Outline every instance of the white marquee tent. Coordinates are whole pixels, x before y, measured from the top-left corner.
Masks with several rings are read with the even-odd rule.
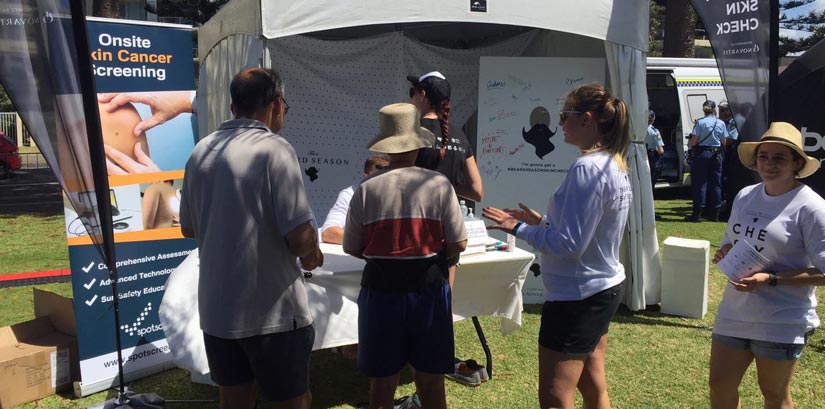
[[[648,0],[595,0],[561,1],[528,0],[486,1],[486,12],[471,11],[473,1],[418,0],[300,1],[272,0],[232,0],[198,32],[198,42],[201,65],[198,99],[200,136],[213,132],[223,120],[229,119],[229,84],[233,75],[246,66],[275,67],[285,79],[285,97],[291,107],[282,133],[293,145],[307,176],[306,183],[315,212],[322,221],[340,189],[358,180],[362,161],[369,155],[364,146],[374,133],[378,107],[389,103],[408,100],[406,75],[441,70],[448,78],[453,88],[451,125],[461,127],[473,142],[478,98],[479,60],[480,56],[601,58],[607,61],[606,84],[631,107],[633,139],[629,161],[632,171],[635,198],[623,246],[623,260],[628,276],[626,305],[635,311],[659,302],[660,268],[649,174],[644,143],[647,120],[647,96],[645,86],[646,51],[648,47]],[[538,189],[544,201],[551,192]]]

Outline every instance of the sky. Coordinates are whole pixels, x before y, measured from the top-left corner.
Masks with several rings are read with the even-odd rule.
[[[821,11],[825,10],[825,0],[816,0],[810,3],[793,9],[785,10],[783,12],[787,19],[805,15],[812,11]],[[794,39],[800,39],[808,37],[810,33],[806,31],[800,31],[780,28],[780,36],[782,36]],[[780,3],[785,3],[785,1],[780,1]]]

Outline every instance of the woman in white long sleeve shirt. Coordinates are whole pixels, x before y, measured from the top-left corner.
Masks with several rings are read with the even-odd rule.
[[[586,408],[609,408],[604,365],[606,354],[608,326],[623,296],[624,268],[619,261],[619,248],[632,197],[625,158],[629,142],[629,129],[627,108],[624,102],[614,97],[603,86],[593,84],[579,87],[568,94],[560,118],[565,142],[579,148],[583,153],[569,169],[565,179],[549,200],[547,213],[542,215],[519,203],[519,209],[484,208],[483,216],[497,223],[489,228],[506,231],[526,241],[541,253],[541,270],[546,292],[539,338],[539,400],[542,408],[574,408],[576,387],[582,394]]]

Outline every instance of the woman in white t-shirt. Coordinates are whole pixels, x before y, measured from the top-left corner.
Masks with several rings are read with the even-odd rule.
[[[541,408],[574,408],[576,388],[582,393],[585,408],[602,408],[610,406],[606,383],[605,366],[608,327],[623,297],[624,268],[619,261],[619,248],[632,198],[631,188],[625,159],[629,142],[628,112],[625,103],[614,97],[601,84],[579,86],[568,94],[560,118],[565,142],[579,148],[582,154],[569,169],[564,181],[550,198],[546,215],[542,215],[522,204],[519,209],[500,209],[489,207],[483,209],[483,216],[497,223],[489,228],[506,231],[526,241],[541,253],[540,261],[546,301],[543,307],[539,337],[539,399]]]
[[[801,132],[789,123],[774,122],[757,142],[740,143],[738,153],[742,164],[758,172],[763,182],[743,189],[736,197],[721,246],[713,258],[714,264],[723,259],[734,245],[752,246],[770,262],[766,270],[738,280],[731,280],[725,289],[713,330],[709,382],[712,408],[739,408],[738,389],[746,369],[756,360],[758,381],[767,408],[793,408],[790,392],[790,383],[796,361],[801,354],[807,339],[820,324],[816,311],[815,287],[825,284],[825,200],[798,180],[814,173],[819,167],[819,161],[804,154]]]

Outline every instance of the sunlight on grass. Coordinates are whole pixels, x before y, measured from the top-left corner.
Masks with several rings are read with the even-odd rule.
[[[653,310],[632,312],[622,307],[611,325],[607,369],[610,396],[614,408],[708,408],[707,373],[712,325],[726,281],[715,267],[710,266],[708,314],[701,320],[667,316]],[[493,354],[494,366],[491,381],[473,389],[447,380],[448,404],[453,408],[537,408],[537,337],[540,320],[540,305],[525,306],[522,329],[506,337],[499,332],[500,320],[489,317],[479,317]],[[27,271],[48,268],[64,268],[68,265],[61,218],[42,218],[4,219],[0,229],[2,272]],[[318,351],[312,355],[311,382],[315,408],[362,408],[366,405],[368,382],[355,368],[354,363],[328,351]],[[825,338],[819,330],[813,337],[800,360],[794,377],[792,393],[798,408],[825,408]],[[690,212],[690,201],[680,198],[656,200],[656,211],[663,219],[656,224],[660,244],[669,236],[708,240],[715,252],[725,227],[724,223],[686,223],[681,219]],[[216,388],[191,383],[185,370],[172,370],[129,384],[135,392],[155,392],[168,399],[217,399]],[[0,324],[5,325],[31,318],[31,287],[0,289]],[[455,324],[456,355],[464,359],[473,358],[483,363],[484,355],[471,321],[466,320]],[[21,407],[28,408],[84,408],[114,395],[104,392],[82,399],[74,399],[67,396],[54,396]],[[746,376],[741,389],[743,408],[762,407],[753,367]],[[404,370],[396,396],[408,395],[415,390],[408,370]],[[10,246],[27,247],[30,256],[9,258]],[[41,286],[65,295],[70,294],[70,284]],[[181,404],[173,408],[216,408],[217,404]],[[825,299],[818,290],[820,304]],[[272,405],[260,404],[259,408],[268,408]]]

